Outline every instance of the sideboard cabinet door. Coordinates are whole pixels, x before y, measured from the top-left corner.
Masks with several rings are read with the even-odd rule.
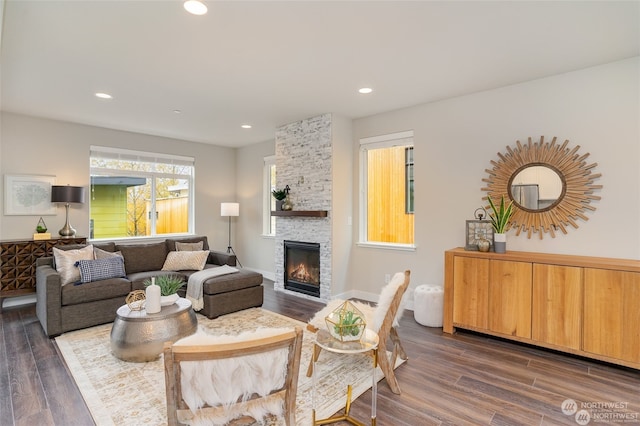
[[[490,260],[489,308],[489,329],[497,333],[526,338],[531,338],[531,312],[532,278],[532,263]]]
[[[453,267],[454,271],[453,320],[454,325],[465,326],[480,329],[488,329],[488,296],[489,274],[489,260],[485,259],[462,257],[454,257]]]
[[[600,269],[585,268],[584,275],[584,309],[583,350],[596,354],[636,363],[640,363],[640,273]]]
[[[582,300],[582,268],[542,264],[533,264],[532,331],[532,338],[537,341],[577,350],[581,350]]]

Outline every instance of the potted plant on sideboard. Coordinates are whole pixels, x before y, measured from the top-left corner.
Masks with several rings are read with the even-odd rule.
[[[494,231],[494,249],[496,253],[506,253],[506,236],[505,232],[508,228],[509,220],[513,213],[513,200],[506,204],[504,195],[502,195],[499,207],[497,207],[489,194],[488,199],[490,205],[491,211],[489,215]]]

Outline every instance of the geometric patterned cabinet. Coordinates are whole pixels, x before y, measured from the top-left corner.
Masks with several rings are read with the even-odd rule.
[[[35,267],[36,259],[45,256],[52,256],[52,248],[57,245],[81,244],[86,242],[86,237],[75,237],[73,238],[55,238],[47,240],[10,240],[0,241],[0,309],[4,298],[17,296],[34,293],[36,284]]]

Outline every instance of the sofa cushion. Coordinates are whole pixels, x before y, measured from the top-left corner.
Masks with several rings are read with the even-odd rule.
[[[124,260],[121,256],[116,256],[107,258],[91,260],[81,260],[77,262],[80,273],[81,283],[85,283],[107,279],[125,277]]]
[[[175,243],[176,251],[198,251],[203,250],[203,246],[204,242],[202,241],[197,242],[193,243],[182,242],[176,241]]]
[[[115,248],[116,246],[114,242],[99,242],[101,243],[92,242],[93,247],[108,252],[115,252],[116,250]]]
[[[169,252],[162,268],[163,271],[199,270],[203,269],[207,260],[209,252],[203,250],[201,251],[173,251]]]
[[[122,296],[122,304],[125,304],[125,299],[131,290],[131,282],[125,278],[113,278],[105,280],[96,281],[80,285],[69,285],[62,287],[62,305],[64,306],[104,300],[120,296]],[[91,312],[86,312],[86,315],[91,315]]]
[[[157,243],[124,245],[116,245],[116,250],[120,251],[124,258],[125,269],[128,274],[135,272],[161,270],[167,255],[167,251],[165,241]]]
[[[203,242],[202,250],[209,250],[209,248],[206,236],[193,236],[195,237],[173,238],[168,239],[165,241],[167,248],[167,252],[173,251],[177,251],[175,243],[177,242],[188,243],[197,243],[201,241]]]
[[[77,261],[82,260],[89,260],[93,259],[93,245],[88,245],[82,248],[62,250],[56,247],[53,247],[53,251],[55,262],[55,269],[60,274],[61,282],[63,286],[67,284],[80,281],[80,272],[76,264]]]
[[[203,294],[208,294],[210,295],[228,292],[251,287],[260,286],[263,281],[263,276],[259,273],[240,268],[239,271],[235,273],[213,277],[207,280],[203,284]],[[182,271],[181,273],[188,277],[195,271]],[[206,264],[205,269],[219,267],[216,265],[212,265]]]
[[[146,290],[145,281],[153,277],[157,277],[166,275],[169,276],[183,276],[186,282],[186,276],[184,272],[164,271],[157,270],[155,271],[149,271],[139,272],[131,274],[127,273],[127,277],[131,282],[132,290]]]
[[[104,259],[114,257],[118,257],[123,258],[122,253],[119,251],[113,251],[115,252],[103,250],[99,248],[94,246],[94,258],[97,259]]]

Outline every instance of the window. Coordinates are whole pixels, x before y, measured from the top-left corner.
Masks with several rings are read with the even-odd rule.
[[[275,210],[275,199],[270,192],[276,188],[276,173],[275,156],[264,157],[263,176],[263,181],[264,185],[263,194],[263,234],[269,236],[274,236],[276,232],[276,217],[271,217],[271,211]]]
[[[360,154],[361,168],[360,191],[361,197],[360,242],[384,245],[405,246],[414,246],[414,174],[413,131],[362,139],[360,143]]]
[[[189,233],[193,233],[194,225],[193,179],[194,179],[194,158],[92,146],[90,156],[91,192],[90,197],[90,239],[111,238],[124,238]]]
[[[411,146],[405,148],[405,209],[406,213],[410,214],[414,213],[414,195],[413,158],[413,147]]]

